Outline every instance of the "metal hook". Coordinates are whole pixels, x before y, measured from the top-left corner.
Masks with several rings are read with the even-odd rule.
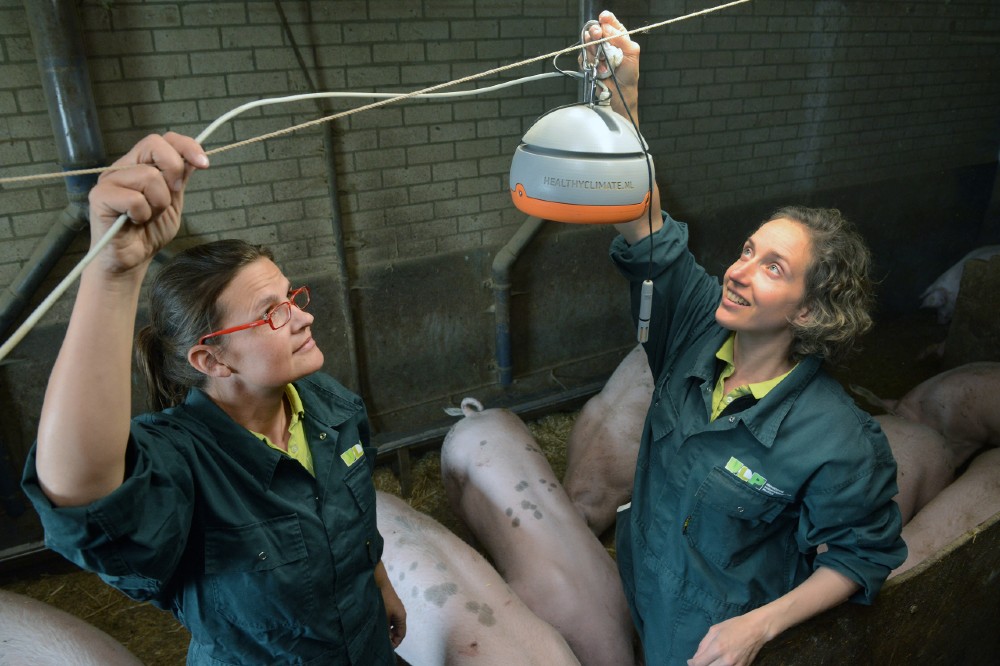
[[[580,58],[581,66],[584,76],[584,102],[587,104],[593,104],[595,95],[595,85],[597,81],[597,69],[600,59],[600,44],[594,54],[593,60],[590,59],[590,55],[586,47],[581,49],[582,53]],[[591,19],[582,27],[580,40],[582,44],[586,45],[589,28],[595,25],[599,25],[599,21]]]

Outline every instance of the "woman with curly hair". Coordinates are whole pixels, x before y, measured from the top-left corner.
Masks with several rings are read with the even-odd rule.
[[[647,664],[750,664],[763,644],[789,627],[846,600],[871,603],[889,573],[906,559],[896,495],[896,466],[886,438],[875,420],[859,409],[824,368],[824,362],[840,360],[871,325],[870,254],[858,233],[836,210],[789,207],[778,210],[750,236],[720,282],[703,270],[687,247],[687,226],[665,214],[616,225],[621,235],[612,242],[611,257],[630,282],[634,312],[639,316],[644,281],[652,288],[652,306],[645,349],[656,382],[642,436],[631,503],[619,508],[616,530],[617,562]],[[587,40],[607,38],[625,54],[615,73],[622,92],[611,100],[616,111],[636,118],[639,49],[612,14],[604,11]],[[653,186],[652,210],[659,210],[659,190]]]

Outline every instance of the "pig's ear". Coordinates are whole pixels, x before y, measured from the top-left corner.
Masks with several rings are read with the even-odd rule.
[[[210,377],[222,377],[232,375],[232,370],[220,359],[220,347],[214,346],[199,344],[190,348],[187,357],[190,364],[198,371]]]

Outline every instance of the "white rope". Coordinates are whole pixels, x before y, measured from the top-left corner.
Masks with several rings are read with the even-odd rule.
[[[342,91],[299,94],[274,98],[267,98],[248,102],[225,113],[210,124],[196,139],[200,144],[220,126],[230,119],[248,110],[263,106],[321,98],[383,98],[387,100],[384,104],[400,100],[414,98],[448,98],[483,94],[509,87],[547,78],[564,76],[583,77],[578,72],[550,72],[525,77],[482,88],[444,93],[426,93],[419,91],[407,93],[347,92]],[[134,168],[137,164],[107,166],[23,176],[0,177],[0,185],[4,184],[98,174],[102,172]],[[251,143],[261,141],[305,127],[356,113],[371,107],[361,107],[299,125],[287,128],[271,133],[257,136],[232,144],[206,151],[206,155],[211,155]]]
[[[123,212],[106,232],[73,269],[53,290],[0,348],[0,363],[18,345],[100,252],[122,228],[129,218]],[[248,110],[266,105],[295,102],[310,99],[335,97],[386,98],[392,100],[399,98],[400,94],[361,92],[357,93],[339,92],[301,94],[277,98],[270,98],[253,101],[235,108],[219,117],[195,138],[200,145],[221,125],[232,118]],[[490,92],[511,86],[551,77],[563,77],[564,73],[552,72],[530,76],[484,88],[468,91],[455,91],[447,93],[419,94],[412,97],[452,97],[474,95]],[[95,172],[110,170],[109,167],[84,171]],[[66,176],[68,172],[53,175],[59,177]],[[134,165],[128,165],[123,168],[130,168]]]
[[[209,155],[278,136],[345,116],[406,99],[429,97],[452,97],[479,94],[552,76],[565,76],[563,72],[547,73],[522,78],[481,89],[431,94],[435,90],[480,78],[485,76],[603,43],[617,37],[610,36],[584,44],[578,44],[553,52],[405,94],[379,93],[353,93],[341,92],[311,93],[253,101],[231,110],[212,123],[195,138],[199,145],[223,123],[244,111],[261,106],[327,97],[376,97],[384,100],[341,113],[321,118],[218,148],[205,152]],[[23,339],[121,228],[129,218],[123,213],[84,257],[0,348],[0,363]],[[736,0],[727,3],[631,30],[623,31],[623,35],[639,34],[663,26],[743,4],[751,0]],[[0,184],[45,178],[66,177],[129,168],[132,164],[30,176],[0,178]]]

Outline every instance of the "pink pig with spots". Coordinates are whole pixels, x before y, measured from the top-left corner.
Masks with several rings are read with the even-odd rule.
[[[483,410],[479,402],[467,397],[462,403],[464,417],[449,430],[441,449],[442,478],[452,508],[471,530],[509,585],[533,612],[556,628],[565,638],[582,664],[596,666],[634,664],[633,631],[628,608],[615,563],[568,497],[525,424],[512,412],[502,409]]]
[[[378,529],[385,542],[382,560],[392,583],[407,610],[407,635],[395,652],[409,664],[447,664],[451,666],[579,666],[579,662],[562,636],[550,625],[536,616],[517,596],[483,556],[431,517],[414,509],[400,498],[384,492],[376,491]]]

